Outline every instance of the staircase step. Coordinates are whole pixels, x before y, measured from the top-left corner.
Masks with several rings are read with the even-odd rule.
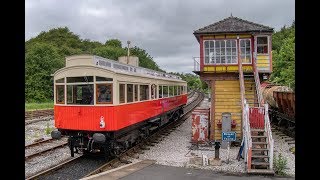
[[[253,138],[266,138],[268,137],[264,135],[262,136],[250,136]]]
[[[258,142],[252,141],[252,144],[255,145],[262,144],[267,145],[269,143],[265,142]]]
[[[267,155],[252,155],[252,158],[269,158],[269,156]]]
[[[275,174],[273,170],[269,169],[248,169],[248,174],[254,174],[258,175],[260,174],[263,175],[261,174],[270,175],[274,175]]]
[[[251,132],[265,132],[265,130],[263,129],[251,129]]]
[[[269,165],[269,162],[257,162],[253,161],[252,160],[251,165]]]
[[[268,151],[268,149],[264,148],[252,148],[252,151]]]

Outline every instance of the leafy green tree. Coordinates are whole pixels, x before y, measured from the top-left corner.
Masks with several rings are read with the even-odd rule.
[[[96,48],[93,50],[93,54],[95,54],[95,55],[110,59],[112,60],[116,60],[117,61],[119,56],[124,56],[126,55],[126,51],[122,48],[115,47],[109,46],[103,46],[101,47]]]
[[[294,37],[288,37],[290,38],[286,38],[283,42],[283,44],[280,48],[279,52],[275,51],[273,55],[273,63],[274,67],[273,72],[270,79],[274,83],[283,85],[288,86],[294,89],[295,87],[295,46]]]
[[[271,82],[281,85],[288,86],[292,88],[293,89],[295,89],[295,22],[293,21],[292,25],[289,27],[285,27],[285,26],[279,31],[275,33],[274,32],[272,44],[273,49],[272,53],[273,57],[273,71],[270,78]]]
[[[107,40],[105,44],[106,46],[110,46],[118,48],[122,48],[122,44],[120,40],[116,39],[109,39],[111,40]]]
[[[25,60],[25,65],[26,69],[25,74],[25,102],[43,102],[47,101],[52,98],[53,94],[53,87],[52,85],[53,79],[51,76],[56,70],[63,67],[64,63],[64,58],[59,55],[57,48],[50,44],[44,43],[36,43],[30,46],[26,53]]]

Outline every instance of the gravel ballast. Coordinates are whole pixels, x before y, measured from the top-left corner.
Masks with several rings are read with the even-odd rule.
[[[177,128],[161,141],[154,146],[150,146],[150,150],[144,150],[145,153],[139,155],[139,159],[130,158],[129,161],[136,162],[145,159],[157,160],[157,164],[181,167],[209,169],[219,172],[234,173],[245,173],[245,164],[242,158],[239,162],[236,158],[240,147],[230,147],[229,164],[226,163],[227,155],[227,150],[220,148],[220,152],[221,166],[206,166],[189,164],[189,159],[193,157],[205,155],[209,157],[214,157],[214,147],[200,147],[200,149],[207,149],[203,150],[191,149],[191,126],[192,120],[190,116],[184,123]],[[30,161],[25,161],[25,174],[27,176],[48,168],[53,165],[55,165],[70,158],[70,149],[66,147],[47,153],[40,157],[34,158]],[[46,134],[46,129],[50,127],[51,132],[54,128],[54,123],[53,118],[49,119],[49,120],[32,123],[25,126],[25,144],[28,145],[41,138],[46,139],[51,138],[50,133]],[[285,171],[288,176],[295,176],[295,155],[291,153],[289,149],[293,146],[289,144],[273,132],[274,144],[274,154],[276,155],[280,152],[287,160],[287,167]],[[199,107],[206,107],[210,106],[210,103],[206,97]],[[192,97],[196,97],[196,94]]]

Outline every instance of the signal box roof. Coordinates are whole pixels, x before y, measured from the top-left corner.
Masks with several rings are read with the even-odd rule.
[[[199,35],[210,34],[226,34],[228,33],[233,34],[237,33],[241,34],[246,33],[273,33],[273,28],[263,25],[252,22],[236,17],[231,16],[215,23],[209,25],[194,31],[193,35],[194,34],[199,41]]]

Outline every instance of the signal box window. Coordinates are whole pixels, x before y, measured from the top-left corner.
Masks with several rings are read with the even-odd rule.
[[[133,102],[133,84],[127,84],[127,102]]]
[[[112,102],[112,84],[97,84],[96,87],[96,103],[99,104],[111,104]]]
[[[268,54],[268,37],[257,37],[257,53],[260,54]]]
[[[149,86],[147,85],[140,85],[140,101],[147,100],[149,99]]]
[[[94,93],[93,88],[93,84],[88,84],[84,85],[67,85],[67,104],[93,104],[93,95]]]
[[[65,103],[64,96],[64,85],[56,85],[56,103],[59,104],[63,104]]]
[[[125,103],[125,84],[119,84],[119,102],[121,103]]]

